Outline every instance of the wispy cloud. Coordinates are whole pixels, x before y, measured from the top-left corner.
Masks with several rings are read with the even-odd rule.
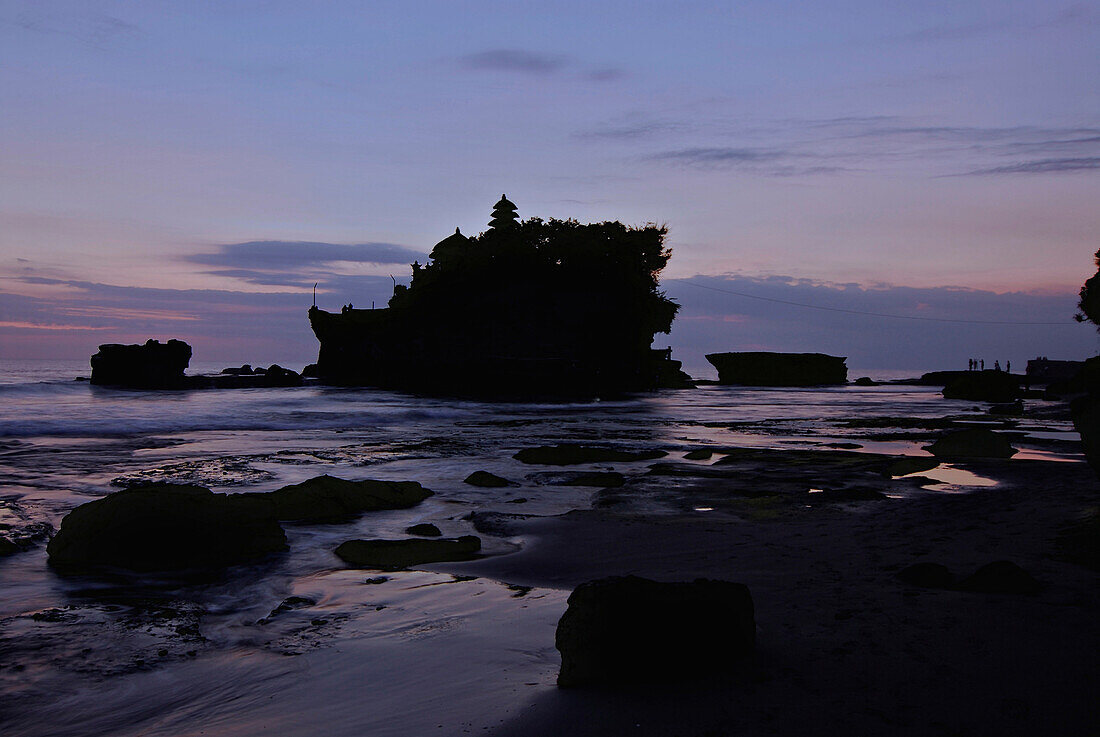
[[[395,244],[379,242],[356,244],[338,244],[319,242],[278,241],[253,241],[221,245],[214,251],[183,256],[185,262],[213,268],[205,273],[215,276],[240,279],[253,284],[268,286],[305,288],[318,281],[325,281],[341,274],[340,264],[398,265],[405,266],[416,260],[424,261],[427,257],[425,253]]]
[[[492,49],[465,55],[459,58],[459,64],[468,69],[542,75],[548,74],[561,70],[566,65],[566,56],[546,54],[517,49]]]
[[[619,144],[635,160],[695,168],[736,170],[764,176],[783,176],[920,167],[928,176],[1005,175],[1036,173],[1055,174],[1093,170],[1100,155],[1100,127],[1091,125],[1071,126],[963,126],[936,124],[894,116],[843,117],[820,119],[751,120],[716,117],[679,120],[636,115],[574,132],[574,138],[583,141]],[[676,144],[659,151],[643,151],[657,142]]]
[[[1100,169],[1100,157],[1090,157],[1087,158],[1045,159],[1025,162],[971,171],[967,175],[1027,174],[1035,174],[1073,172],[1091,171]]]
[[[626,71],[618,67],[610,66],[588,66],[576,59],[563,54],[554,54],[511,48],[497,48],[467,54],[456,58],[459,68],[476,71],[508,73],[535,76],[546,76],[570,73],[583,80],[594,82],[613,82],[628,76]]]

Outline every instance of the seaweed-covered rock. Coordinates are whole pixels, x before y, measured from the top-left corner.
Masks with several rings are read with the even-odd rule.
[[[367,511],[408,508],[417,504],[434,493],[415,482],[371,480],[350,481],[326,475],[322,475],[294,485],[287,486],[265,495],[251,494],[247,496],[265,496],[273,500],[276,517],[280,520],[310,522],[334,522],[344,520]]]
[[[708,460],[713,456],[713,451],[709,449],[696,449],[686,453],[684,457],[687,460]]]
[[[10,555],[20,551],[20,547],[14,543],[3,537],[0,537],[0,557]]]
[[[442,533],[440,529],[436,525],[429,523],[419,523],[406,528],[405,532],[409,534],[425,537],[441,537]]]
[[[847,383],[847,369],[844,358],[818,353],[739,352],[707,354],[706,358],[718,371],[720,384],[756,386],[769,386],[790,387]]]
[[[1009,561],[1002,560],[993,562],[979,568],[976,572],[959,583],[958,588],[965,591],[984,593],[1019,594],[1029,595],[1038,593],[1041,587],[1039,583],[1032,576],[1017,565]]]
[[[995,370],[963,372],[948,383],[942,391],[944,398],[997,403],[1011,403],[1020,396],[1019,378],[1006,372]]]
[[[702,578],[692,582],[663,583],[633,576],[600,579],[579,585],[568,598],[568,607],[557,626],[555,643],[563,658],[557,685],[567,687],[601,683],[667,682],[689,680],[728,670],[732,662],[752,654],[755,646],[754,607],[748,588],[741,584]]]
[[[1005,437],[993,431],[982,428],[972,428],[946,434],[924,449],[941,458],[1009,458],[1017,452]]]
[[[479,470],[472,473],[464,479],[464,483],[478,487],[491,488],[500,488],[518,485],[509,480],[483,470]]]
[[[591,463],[650,460],[663,457],[668,453],[657,450],[629,451],[613,448],[564,443],[552,446],[542,446],[520,450],[513,457],[523,463],[545,465],[575,465]]]
[[[477,554],[482,545],[479,537],[467,535],[456,538],[447,538],[431,540],[421,539],[389,540],[352,540],[344,542],[336,548],[335,554],[351,566],[384,570],[397,570],[411,566],[437,562],[469,560]]]
[[[919,587],[947,589],[954,587],[955,577],[945,565],[928,562],[921,562],[909,566],[901,570],[898,574],[898,578],[905,583]]]
[[[275,517],[274,506],[259,495],[232,495],[216,494],[206,488],[188,485],[154,484],[120,491],[78,507],[65,516],[58,532],[47,546],[50,564],[64,568],[111,566],[143,571],[214,567],[239,563],[287,549],[285,534]]]
[[[90,360],[92,370],[91,383],[95,385],[117,386],[130,388],[159,389],[181,388],[187,383],[184,374],[192,354],[192,348],[185,342],[173,339],[164,344],[150,338],[144,345],[103,344]]]

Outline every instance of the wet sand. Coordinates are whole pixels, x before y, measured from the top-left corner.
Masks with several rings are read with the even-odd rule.
[[[771,516],[747,506],[744,513],[650,515],[608,510],[577,511],[552,519],[512,519],[510,532],[526,540],[520,553],[437,567],[526,585],[568,589],[583,581],[608,575],[632,574],[665,580],[719,577],[748,584],[755,601],[758,632],[757,660],[732,669],[730,680],[661,687],[542,692],[519,716],[491,733],[500,735],[621,734],[653,735],[862,734],[1082,734],[1097,723],[1100,685],[1094,658],[1100,650],[1100,593],[1096,572],[1059,559],[1058,533],[1098,505],[1100,486],[1085,464],[1022,460],[962,464],[999,484],[961,494],[929,493],[906,499],[783,509]],[[899,569],[919,561],[940,562],[962,577],[1001,558],[1016,562],[1045,585],[1038,596],[970,593],[908,586],[896,578]]]

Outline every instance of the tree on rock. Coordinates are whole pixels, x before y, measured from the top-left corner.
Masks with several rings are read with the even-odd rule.
[[[1097,273],[1085,281],[1079,293],[1079,300],[1078,307],[1080,311],[1075,317],[1079,322],[1090,321],[1100,329],[1100,250],[1098,250],[1094,257],[1098,268]]]

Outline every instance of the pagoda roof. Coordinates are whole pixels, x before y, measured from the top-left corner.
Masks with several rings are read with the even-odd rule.
[[[494,211],[501,210],[506,210],[517,211],[518,209],[516,205],[507,199],[506,195],[502,195],[501,200],[494,205]]]

